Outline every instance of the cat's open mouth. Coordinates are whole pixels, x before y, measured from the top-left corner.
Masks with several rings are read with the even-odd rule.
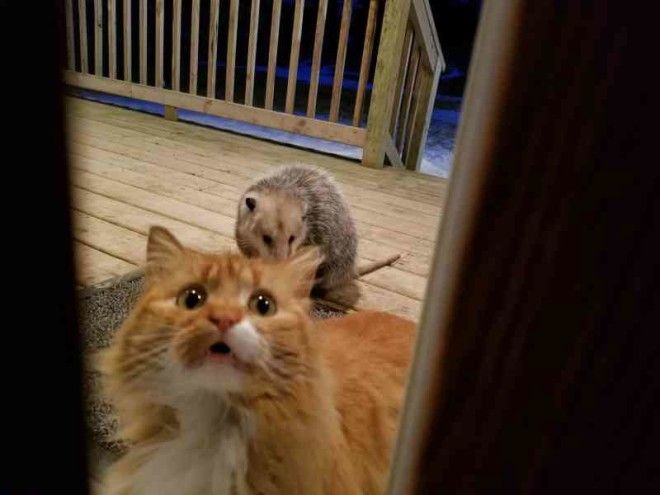
[[[207,359],[211,362],[218,364],[229,365],[239,370],[245,370],[245,365],[237,356],[232,347],[223,340],[219,340],[209,346],[207,354]]]
[[[209,350],[211,354],[222,355],[229,355],[231,352],[231,348],[224,342],[218,342],[210,346]]]

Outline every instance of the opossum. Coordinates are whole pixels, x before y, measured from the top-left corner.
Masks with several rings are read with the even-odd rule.
[[[319,268],[313,294],[319,297],[331,290],[353,283],[355,278],[392,263],[398,259],[399,255],[356,268],[356,257],[358,240],[355,225],[348,205],[333,178],[326,172],[316,168],[289,166],[279,168],[250,185],[240,199],[235,227],[235,236],[239,248],[246,256],[255,256],[271,259],[287,259],[302,245],[317,245],[321,250],[324,260]]]

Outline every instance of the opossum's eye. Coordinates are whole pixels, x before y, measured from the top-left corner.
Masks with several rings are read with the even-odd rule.
[[[256,206],[256,202],[255,198],[249,197],[248,196],[245,200],[246,205],[250,211],[254,211],[254,210]]]
[[[292,244],[294,242],[295,238],[295,236],[290,236],[289,241],[288,240],[289,244]]]
[[[268,235],[264,235],[263,238],[264,243],[269,246],[271,245],[273,241],[272,237]]]

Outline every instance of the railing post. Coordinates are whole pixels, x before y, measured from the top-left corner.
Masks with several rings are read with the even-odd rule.
[[[432,70],[423,65],[420,67],[422,78],[415,119],[412,124],[412,128],[406,154],[404,161],[406,168],[409,170],[419,171],[427,138],[435,101],[440,75],[442,71],[441,59],[438,59],[436,66]]]
[[[177,108],[169,105],[164,105],[164,118],[171,121],[178,121]]]
[[[362,165],[374,168],[381,168],[384,164],[386,144],[391,138],[389,130],[393,109],[393,103],[397,80],[400,68],[401,57],[411,4],[411,0],[386,0],[375,73],[367,124],[367,136],[363,154]]]

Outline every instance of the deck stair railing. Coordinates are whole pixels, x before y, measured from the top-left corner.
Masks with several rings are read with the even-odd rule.
[[[382,168],[387,158],[390,164],[416,170],[420,165],[439,77],[445,65],[428,0],[369,0],[368,13],[364,19],[353,16],[353,0],[308,0],[307,13],[304,0],[294,0],[292,19],[283,18],[283,0],[64,0],[66,17],[67,65],[63,78],[68,85],[164,104],[166,117],[175,118],[177,109],[186,109],[357,146],[363,149],[363,165]],[[336,37],[330,45],[336,52],[328,113],[319,111],[319,90],[323,52],[328,36]],[[361,32],[362,49],[357,87],[349,96],[344,84],[349,33]],[[263,88],[255,84],[260,68],[257,64],[258,40],[267,41],[268,60]],[[287,83],[282,89],[277,83],[278,49],[289,48]],[[304,87],[298,77],[301,50],[311,50],[311,67],[308,83]],[[326,30],[329,7],[342,10],[338,33]],[[314,47],[301,47],[303,26],[314,30]],[[290,39],[280,44],[280,26],[290,26]],[[347,104],[353,105],[347,119],[339,118]],[[238,37],[239,25],[250,31],[247,36]],[[265,90],[258,104],[255,95],[257,89]],[[305,91],[303,109],[298,98]],[[200,19],[208,19],[208,26],[200,25]],[[189,24],[189,29],[181,29],[184,21]]]

